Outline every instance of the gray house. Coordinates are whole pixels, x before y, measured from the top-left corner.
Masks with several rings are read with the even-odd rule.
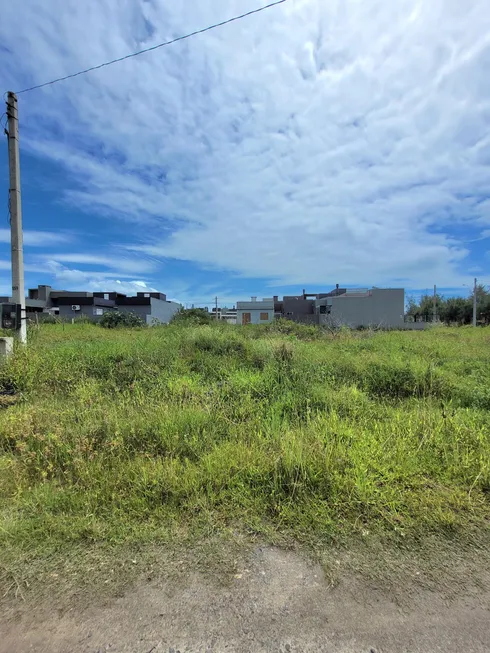
[[[145,320],[147,324],[159,323],[164,324],[169,323],[173,316],[177,313],[180,308],[180,304],[167,300],[164,293],[146,292],[140,292],[135,296],[131,297],[121,296],[115,298],[116,309],[121,312],[130,312],[138,315]],[[101,294],[94,293],[94,297]]]
[[[180,308],[180,304],[166,300],[166,294],[155,292],[140,292],[135,296],[129,297],[122,293],[112,292],[57,291],[46,285],[41,285],[34,289],[29,289],[26,301],[26,312],[28,318],[35,319],[36,314],[47,313],[58,315],[66,319],[85,317],[97,323],[106,312],[130,312],[138,315],[149,325],[157,323],[167,324]],[[8,298],[0,298],[2,300],[8,301]]]
[[[301,323],[340,326],[345,325],[352,328],[376,326],[383,328],[407,328],[404,319],[404,288],[390,288],[352,289],[340,288],[338,284],[336,288],[328,292],[312,294],[305,291],[299,296],[284,296],[281,301],[276,297],[259,301],[253,296],[250,302],[237,301],[237,324],[257,324],[269,322],[274,318],[283,318]]]
[[[404,328],[404,289],[396,288],[390,289],[373,288],[371,289],[360,289],[348,290],[315,300],[315,312],[319,318],[319,324],[331,324],[336,326],[345,325],[352,328],[377,326],[383,328]]]

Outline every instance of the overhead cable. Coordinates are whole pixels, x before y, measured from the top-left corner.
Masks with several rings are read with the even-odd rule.
[[[286,0],[277,0],[269,4],[209,26],[144,49],[88,68],[47,82],[29,87],[17,92],[17,95],[38,89],[82,75],[145,53],[153,51],[200,34],[242,19],[265,10],[286,2]]]

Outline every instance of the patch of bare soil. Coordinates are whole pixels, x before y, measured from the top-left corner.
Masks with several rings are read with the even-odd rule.
[[[232,574],[225,580],[193,566],[176,573],[170,568],[157,576],[140,578],[119,597],[92,597],[88,603],[67,599],[59,609],[57,600],[17,601],[4,609],[0,621],[0,653],[34,652],[39,653],[177,653],[266,652],[289,653],[311,652],[340,653],[436,653],[481,653],[490,651],[490,570],[485,564],[480,570],[477,557],[471,560],[472,580],[459,584],[457,574],[430,579],[423,567],[406,567],[396,583],[391,573],[389,582],[379,573],[356,573],[354,564],[347,564],[345,557],[332,560],[326,569],[295,552],[262,546],[234,561]],[[466,576],[463,564],[461,578]]]

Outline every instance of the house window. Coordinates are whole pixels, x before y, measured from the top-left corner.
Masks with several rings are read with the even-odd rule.
[[[104,298],[105,300],[109,300],[109,293],[104,293]]]
[[[93,313],[94,316],[102,316],[104,313],[103,309],[101,308],[94,308]]]
[[[150,294],[149,293],[145,293],[144,296],[145,298],[149,298],[150,296]]]
[[[261,312],[260,315],[260,320],[269,320],[269,313],[267,312]]]

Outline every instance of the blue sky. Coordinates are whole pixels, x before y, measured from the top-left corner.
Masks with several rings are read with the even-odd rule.
[[[224,304],[252,295],[271,296],[343,286],[402,286],[415,295],[436,283],[446,294],[465,293],[474,276],[490,283],[490,16],[486,0],[330,0],[290,0],[278,7],[211,32],[77,78],[19,96],[26,277],[29,286],[47,282],[58,288],[133,291],[154,287],[185,303],[209,303],[216,294]],[[17,90],[138,50],[260,6],[260,0],[176,0],[171,3],[160,0],[23,0],[3,6],[0,27],[0,89]],[[0,153],[0,176],[4,190],[4,224],[0,226],[0,295],[10,292],[7,204],[7,139]]]

